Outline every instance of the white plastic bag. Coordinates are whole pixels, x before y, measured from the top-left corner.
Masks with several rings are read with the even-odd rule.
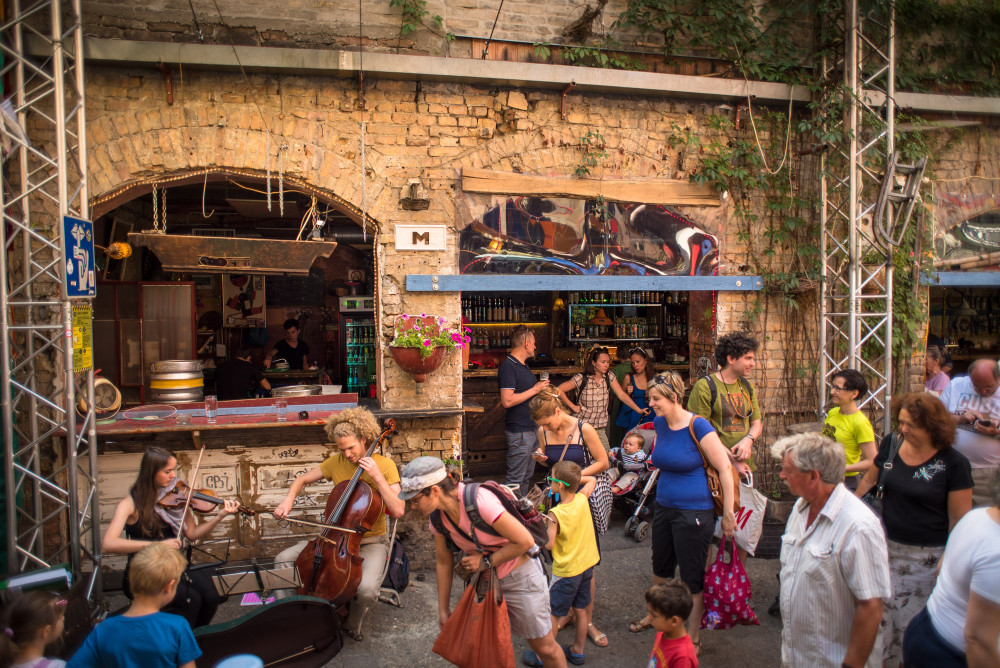
[[[740,487],[740,497],[741,507],[736,515],[736,524],[735,541],[737,546],[747,551],[750,556],[754,554],[762,532],[764,511],[766,506],[767,500],[765,496],[755,489],[752,473],[749,473],[746,479],[741,478]],[[722,537],[721,520],[716,523],[716,537]]]

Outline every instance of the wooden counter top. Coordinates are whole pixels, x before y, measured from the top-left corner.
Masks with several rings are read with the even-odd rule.
[[[119,413],[113,422],[98,422],[97,427],[98,437],[131,434],[148,434],[178,432],[200,433],[209,431],[271,427],[285,428],[324,424],[326,419],[332,414],[358,405],[357,393],[335,394],[288,398],[287,420],[278,422],[273,399],[253,399],[219,402],[219,414],[216,423],[209,424],[205,415],[203,402],[176,404],[177,413],[170,417],[156,420],[130,419]],[[181,424],[177,417],[183,414],[189,416],[190,420],[187,424]],[[308,412],[309,417],[305,420],[299,419],[298,413],[304,410]]]

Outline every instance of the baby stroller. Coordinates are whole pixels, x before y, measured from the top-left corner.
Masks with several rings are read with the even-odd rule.
[[[631,471],[623,474],[613,483],[621,489],[613,495],[613,507],[628,517],[625,526],[625,534],[638,542],[645,540],[651,527],[650,517],[651,509],[646,503],[648,498],[655,493],[658,470],[648,466],[648,459],[654,445],[655,433],[652,423],[643,423],[634,428],[627,434],[638,433],[644,438],[643,449],[647,457],[647,466],[637,471]]]

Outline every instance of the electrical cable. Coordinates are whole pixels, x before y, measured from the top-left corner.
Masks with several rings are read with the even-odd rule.
[[[191,11],[195,29],[198,36],[200,42],[204,42],[204,36],[198,22],[196,14],[194,9],[192,0],[188,0]]]

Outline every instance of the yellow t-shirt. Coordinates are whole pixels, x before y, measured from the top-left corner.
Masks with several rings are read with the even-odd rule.
[[[872,425],[866,416],[859,410],[849,415],[843,415],[838,406],[829,411],[822,431],[823,435],[835,440],[844,447],[847,467],[861,461],[862,452],[860,447],[860,443],[874,442],[875,438]],[[844,477],[850,477],[864,474],[864,472],[847,472]]]
[[[332,481],[336,484],[350,480],[358,468],[358,466],[345,457],[342,453],[338,452],[320,464],[320,471],[326,479]],[[386,481],[390,485],[401,482],[397,467],[392,460],[378,454],[372,454],[373,458]],[[386,524],[384,507],[382,512],[370,531],[365,534],[365,538],[386,534]],[[378,494],[376,483],[366,471],[359,479],[372,489],[373,493]]]
[[[550,514],[554,516],[560,524],[553,546],[553,575],[560,577],[572,577],[580,574],[598,563],[600,559],[597,548],[595,532],[588,498],[578,492],[569,503],[561,503],[550,510]]]

